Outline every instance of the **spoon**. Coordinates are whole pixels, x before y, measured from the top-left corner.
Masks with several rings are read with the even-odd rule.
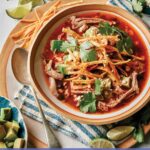
[[[61,148],[61,146],[59,142],[53,132],[49,125],[47,120],[46,119],[40,104],[34,89],[31,84],[29,74],[28,76],[27,67],[27,62],[28,54],[26,50],[22,48],[16,48],[14,52],[13,53],[11,61],[12,67],[13,72],[16,79],[21,83],[25,85],[26,85],[30,86],[31,92],[32,90],[33,95],[38,107],[43,123],[45,130],[46,137],[47,139],[47,143],[49,148]]]

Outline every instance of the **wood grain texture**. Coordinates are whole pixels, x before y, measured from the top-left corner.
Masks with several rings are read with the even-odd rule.
[[[11,35],[17,31],[26,24],[19,22],[15,28],[12,31],[8,37],[3,47],[0,57],[0,76],[0,95],[3,96],[4,96],[9,98],[7,94],[7,90],[6,73],[7,64],[8,62],[10,53],[14,48],[14,43],[11,38]],[[35,146],[35,147],[40,148],[46,148],[47,146],[46,144],[40,141],[40,139],[38,139],[31,134],[33,133],[29,133],[29,142]],[[129,139],[123,143],[118,146],[121,148],[128,148],[133,146],[136,142],[133,138],[131,138]],[[53,2],[49,2],[49,3],[44,5],[40,7],[39,7],[38,11],[39,15],[42,15],[45,11],[46,10],[51,6]],[[102,4],[107,2],[107,0],[86,0],[86,3],[102,3]],[[144,127],[145,131],[145,135],[146,134],[150,131],[150,125],[148,125]],[[35,16],[33,12],[32,12],[25,18],[35,18]],[[63,3],[69,2],[74,0],[63,0]]]

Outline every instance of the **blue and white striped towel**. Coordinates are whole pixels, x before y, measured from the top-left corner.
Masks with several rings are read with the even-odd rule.
[[[41,105],[44,111],[46,117],[49,122],[50,125],[55,129],[61,132],[78,140],[87,145],[88,145],[89,141],[94,138],[97,137],[103,137],[105,136],[108,129],[109,129],[110,125],[101,126],[97,126],[81,124],[75,121],[71,121],[71,120],[65,118],[58,114],[53,110],[45,103],[41,100],[40,101]],[[34,98],[32,95],[30,88],[27,86],[23,86],[23,87],[17,94],[15,98],[17,100],[19,100],[23,102],[22,113],[23,113],[28,116],[35,120],[40,121],[41,121],[41,118],[37,108],[35,104]]]
[[[50,125],[55,129],[69,136],[78,140],[87,145],[90,141],[92,139],[96,137],[105,137],[107,130],[113,125],[95,126],[91,125],[81,124],[75,121],[72,121],[68,119],[64,118],[58,114],[53,110],[46,104],[41,100],[40,101],[41,104],[47,119],[48,120]],[[35,104],[34,99],[30,90],[28,86],[23,86],[23,87],[17,94],[15,98],[16,99],[23,101],[25,100],[25,101],[23,105],[22,112],[26,115],[37,121],[41,121],[40,115],[39,114],[38,109]],[[109,3],[113,5],[116,5],[129,11],[132,12],[132,7],[128,1],[126,0],[109,0]]]

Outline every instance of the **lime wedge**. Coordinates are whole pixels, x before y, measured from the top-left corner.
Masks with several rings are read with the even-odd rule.
[[[6,10],[6,12],[8,15],[9,16],[15,19],[21,19],[25,16],[31,11],[32,7],[32,2],[30,2],[28,3],[23,5],[19,5],[15,8],[11,8]]]
[[[115,147],[112,142],[106,139],[102,138],[99,138],[95,139],[90,142],[90,146],[93,148],[115,148]]]
[[[129,135],[135,128],[132,126],[119,126],[117,127],[116,127],[112,129],[107,132],[107,137],[111,140],[118,141],[123,139]]]
[[[32,8],[36,6],[38,6],[44,4],[44,0],[19,0],[19,4],[23,5],[24,4],[28,4],[26,3],[32,2]]]

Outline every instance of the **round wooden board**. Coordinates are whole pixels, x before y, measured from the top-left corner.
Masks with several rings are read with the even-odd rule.
[[[16,26],[12,31],[8,37],[4,45],[0,55],[0,89],[0,95],[9,98],[8,95],[7,90],[6,73],[7,65],[9,58],[10,53],[14,48],[15,45],[12,39],[11,40],[11,35],[17,31],[21,29],[21,27],[25,26],[27,24],[19,22]],[[38,148],[46,148],[47,146],[47,145],[35,137],[30,133],[29,134],[29,142],[33,145]],[[119,145],[119,148],[128,148],[133,146],[136,142],[133,138],[131,138],[129,139],[123,143]],[[54,1],[52,2],[50,2],[44,5],[39,7],[38,9],[38,13],[40,16],[52,5]],[[103,4],[107,2],[107,0],[84,0],[83,4],[84,3],[94,3]],[[32,19],[36,18],[35,14],[32,12],[25,18],[29,18]],[[145,134],[147,134],[150,130],[150,124],[144,127]],[[75,0],[62,0],[63,4],[64,3],[70,2]]]

